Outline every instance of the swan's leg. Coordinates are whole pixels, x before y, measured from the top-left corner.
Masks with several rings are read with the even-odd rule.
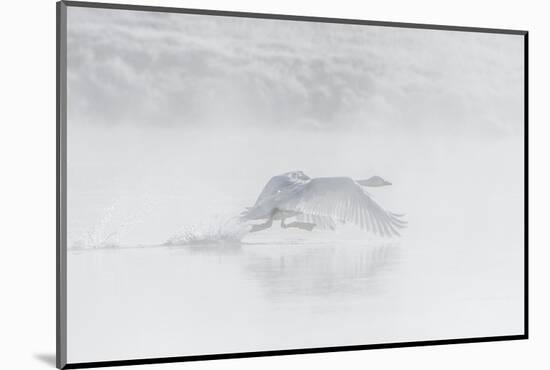
[[[271,217],[265,223],[257,225],[252,225],[250,232],[256,232],[264,230],[271,227],[273,222],[273,218]]]

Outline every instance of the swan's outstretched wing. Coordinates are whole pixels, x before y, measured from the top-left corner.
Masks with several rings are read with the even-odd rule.
[[[405,227],[407,222],[400,220],[401,216],[387,211],[378,205],[363,189],[360,185],[350,178],[342,177],[338,178],[317,178],[310,181],[291,197],[278,207],[287,210],[298,211],[311,218],[319,217],[324,218],[328,217],[334,220],[353,223],[364,229],[384,236],[399,235],[397,229]]]

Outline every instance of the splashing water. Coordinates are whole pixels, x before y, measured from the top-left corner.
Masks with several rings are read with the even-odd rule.
[[[123,204],[121,198],[103,210],[101,219],[92,227],[84,231],[75,241],[70,244],[70,249],[89,249],[112,248],[118,248],[121,244],[120,239],[128,229],[133,226],[142,223],[141,219],[149,207],[144,207],[139,211],[129,211],[127,206]]]
[[[118,243],[119,234],[118,230],[114,230],[109,226],[113,223],[114,212],[116,207],[113,205],[104,210],[103,216],[98,223],[91,228],[85,231],[82,236],[71,244],[71,249],[82,249],[105,248],[113,248],[118,246],[119,242]]]
[[[200,223],[191,227],[187,227],[167,240],[163,245],[170,246],[199,245],[222,244],[233,244],[240,243],[242,239],[250,230],[250,225],[244,222],[238,217],[219,217],[208,223]]]

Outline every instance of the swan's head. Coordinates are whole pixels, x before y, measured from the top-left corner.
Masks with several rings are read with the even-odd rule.
[[[378,187],[392,185],[392,183],[386,180],[379,176],[372,176],[372,177],[366,180],[359,180],[358,183],[363,186],[376,187]]]
[[[301,171],[293,171],[283,174],[287,177],[292,181],[294,182],[299,181],[305,181],[310,180],[310,177],[306,175]]]

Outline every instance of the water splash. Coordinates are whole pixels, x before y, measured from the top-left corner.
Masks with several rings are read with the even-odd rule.
[[[226,217],[220,216],[207,223],[201,223],[188,227],[183,228],[183,230],[168,239],[163,245],[170,246],[199,245],[228,244],[239,244],[244,236],[250,231],[250,225],[242,221],[240,217]]]
[[[93,226],[83,231],[81,235],[74,240],[70,245],[69,249],[90,249],[117,248],[121,246],[121,239],[130,227],[141,223],[147,207],[142,210],[130,212],[127,205],[123,204],[120,198],[110,206],[105,208],[99,221]]]

